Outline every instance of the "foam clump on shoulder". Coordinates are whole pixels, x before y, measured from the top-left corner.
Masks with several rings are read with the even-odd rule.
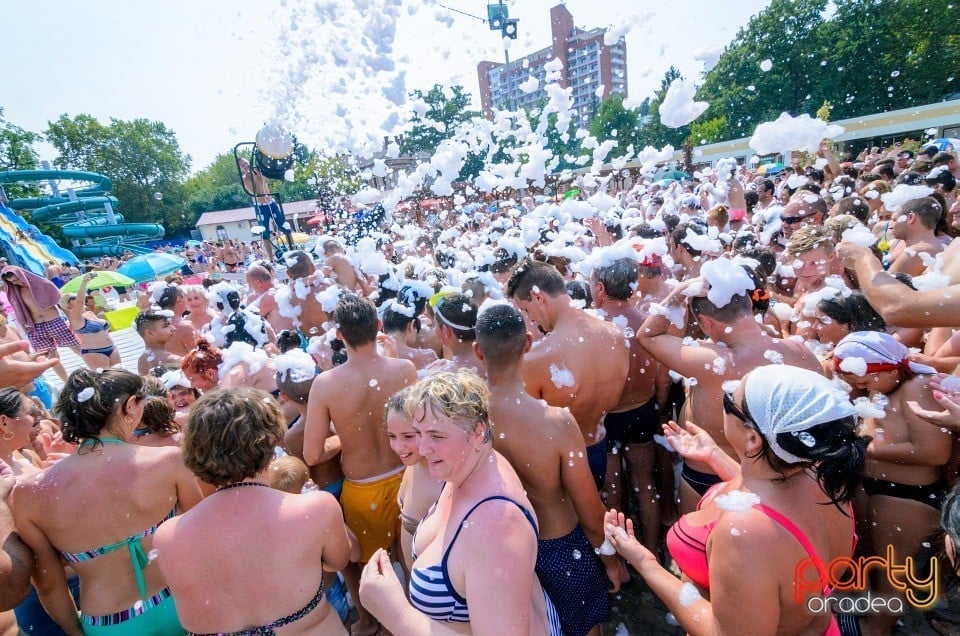
[[[743,491],[736,490],[731,492],[719,495],[715,499],[715,503],[717,507],[723,510],[743,514],[747,513],[753,506],[761,503],[761,499],[757,494]]]

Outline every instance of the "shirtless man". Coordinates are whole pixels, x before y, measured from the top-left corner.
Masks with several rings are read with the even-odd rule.
[[[609,614],[608,584],[615,593],[627,577],[621,559],[612,555],[597,558],[594,551],[603,544],[603,505],[592,479],[585,457],[586,450],[579,428],[568,410],[550,406],[525,392],[521,369],[525,352],[529,352],[532,341],[519,310],[505,303],[490,306],[478,317],[476,354],[486,367],[490,396],[489,412],[495,447],[515,468],[533,505],[539,523],[539,539],[536,571],[544,588],[557,608],[564,634],[581,636],[585,634],[598,635]]]
[[[168,313],[147,311],[138,315],[135,321],[136,330],[144,342],[145,348],[138,361],[138,373],[145,377],[153,368],[170,365],[179,365],[182,357],[171,353],[167,347],[173,336],[174,332]]]
[[[68,374],[59,359],[57,347],[69,347],[79,354],[80,342],[61,315],[58,306],[61,296],[58,288],[49,280],[15,266],[6,266],[0,272],[7,298],[13,309],[18,325],[24,329],[31,346],[36,354],[41,354],[57,360],[53,367],[58,376],[65,382]]]
[[[257,167],[253,167],[244,159],[238,159],[238,165],[241,175],[242,182],[247,192],[254,194],[254,210],[262,229],[262,237],[268,260],[272,262],[275,257],[271,236],[271,223],[276,226],[277,230],[285,232],[289,245],[293,245],[292,235],[279,204],[274,198],[264,176]]]
[[[173,327],[173,334],[166,346],[168,352],[181,358],[194,348],[199,337],[197,330],[190,321],[183,318],[184,313],[188,310],[185,292],[182,287],[175,285],[168,285],[161,294],[157,302],[160,309],[172,312],[171,323]]]
[[[366,296],[371,290],[368,281],[358,272],[354,265],[349,259],[340,243],[332,238],[323,242],[322,246],[324,254],[324,274],[349,291]]]
[[[548,333],[524,358],[523,377],[527,392],[534,397],[543,399],[552,406],[568,407],[579,426],[586,446],[590,468],[599,489],[603,485],[606,469],[606,453],[605,432],[601,424],[602,416],[618,404],[629,371],[629,352],[622,335],[617,328],[573,306],[566,292],[564,280],[554,266],[526,257],[516,265],[507,284],[506,293],[528,318]]]
[[[694,422],[709,433],[728,454],[736,456],[724,438],[722,400],[725,382],[738,380],[755,368],[772,363],[783,363],[823,373],[815,355],[803,344],[788,340],[773,339],[754,319],[749,291],[733,295],[725,305],[718,307],[705,296],[709,287],[702,279],[693,279],[680,284],[664,301],[665,307],[686,307],[689,293],[703,294],[689,299],[690,310],[708,339],[685,345],[683,337],[668,334],[671,323],[661,312],[651,313],[637,332],[637,339],[642,347],[668,368],[687,378],[687,396],[679,418],[681,422]],[[681,513],[692,511],[707,489],[721,480],[706,463],[684,462],[680,490]]]
[[[278,304],[278,312],[280,316],[291,320],[293,326],[301,330],[306,337],[323,333],[323,325],[329,319],[316,295],[326,288],[322,276],[317,270],[309,254],[301,250],[295,250],[285,255],[289,280],[286,287],[276,291],[275,298]]]
[[[380,325],[373,302],[348,293],[340,299],[332,315],[333,321],[338,325],[336,336],[346,344],[347,361],[317,376],[310,390],[303,446],[303,458],[308,465],[318,464],[324,459],[326,442],[332,421],[341,440],[340,462],[345,479],[341,499],[346,524],[359,539],[361,546],[360,564],[351,564],[344,572],[349,591],[355,601],[359,598],[360,570],[377,549],[390,547],[399,536],[399,510],[397,495],[404,467],[399,458],[390,448],[383,424],[384,408],[389,397],[418,380],[413,362],[381,356],[377,351],[376,340]],[[353,630],[354,635],[374,634],[378,628],[377,620],[358,603],[359,619]]]
[[[935,230],[942,213],[942,208],[939,202],[931,196],[908,201],[902,205],[900,209],[893,214],[893,221],[890,227],[892,235],[903,242],[903,249],[891,265],[888,271],[895,274],[901,272],[914,276],[923,274],[928,264],[933,262],[935,256],[944,250],[944,246],[935,235]]]
[[[224,244],[218,252],[218,257],[225,267],[227,272],[232,272],[236,271],[239,260],[239,256],[236,248],[231,239],[225,239]]]
[[[618,404],[604,418],[608,444],[607,475],[605,482],[606,507],[624,511],[626,502],[621,500],[620,484],[624,466],[628,469],[631,487],[624,499],[628,500],[631,488],[636,495],[641,521],[642,541],[651,551],[658,549],[660,534],[660,505],[654,478],[656,462],[656,448],[653,437],[661,433],[660,412],[667,400],[671,384],[667,369],[634,341],[630,347],[630,362],[628,376]],[[635,260],[623,258],[594,270],[591,276],[591,294],[599,314],[619,328],[629,343],[647,317],[631,301],[640,270]]]
[[[247,270],[246,279],[247,284],[251,291],[245,300],[247,310],[256,310],[262,318],[268,322],[278,334],[282,330],[293,328],[293,322],[291,318],[281,315],[275,297],[276,291],[273,271],[261,264],[254,264]]]

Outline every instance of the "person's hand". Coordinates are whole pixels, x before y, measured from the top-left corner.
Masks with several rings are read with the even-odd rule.
[[[627,583],[631,579],[625,564],[622,558],[616,555],[598,555],[604,567],[608,579],[611,583],[611,587],[607,590],[611,593],[616,593],[620,591],[622,585]]]
[[[940,411],[935,411],[922,408],[917,401],[907,401],[907,406],[919,417],[932,424],[946,428],[953,431],[960,431],[960,391],[952,387],[945,386],[945,379],[952,377],[948,374],[940,373],[931,378],[931,388],[933,397],[944,410]]]
[[[59,461],[69,456],[69,453],[59,453],[55,452],[53,453],[47,453],[47,457],[41,461],[41,468],[45,469],[51,467]]]
[[[39,435],[39,440],[41,441],[44,452],[47,456],[58,454],[68,455],[73,453],[77,450],[77,446],[64,440],[61,432],[57,432],[53,434],[45,431]]]
[[[672,420],[662,426],[664,433],[668,441],[680,456],[688,460],[708,463],[711,456],[718,447],[716,443],[708,433],[699,427],[688,421],[685,428],[680,427],[676,422]]]
[[[692,297],[699,297],[706,296],[709,289],[708,283],[702,277],[696,277],[681,282],[672,290],[664,300],[663,304],[668,305],[681,305],[686,303],[687,298]]]
[[[398,357],[397,343],[393,337],[389,335],[381,333],[378,333],[376,340],[376,344],[380,354],[387,357],[396,358]]]
[[[382,622],[384,618],[396,615],[407,602],[403,588],[391,564],[388,553],[383,549],[378,549],[373,555],[362,571],[359,590],[360,602],[372,615]]]
[[[846,269],[854,269],[855,264],[859,261],[869,258],[875,258],[870,248],[866,247],[847,241],[841,241],[836,248],[836,253],[838,258]]]
[[[604,515],[604,524],[606,540],[610,542],[620,555],[625,559],[642,575],[643,574],[642,565],[652,563],[659,565],[654,554],[639,542],[636,538],[634,531],[633,521],[617,510],[611,509]]]
[[[29,343],[24,340],[0,345],[0,386],[22,386],[32,382],[44,372],[57,364],[58,359],[54,357],[49,359],[42,357],[36,360],[18,360],[11,357],[17,353],[25,353],[29,351]]]

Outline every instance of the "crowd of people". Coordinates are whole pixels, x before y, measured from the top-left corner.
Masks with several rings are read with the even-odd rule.
[[[268,255],[241,241],[186,250],[189,270],[210,275],[191,285],[178,273],[135,290],[143,352],[130,373],[86,287],[94,274],[54,269],[43,276],[9,265],[0,271],[10,309],[0,333],[0,604],[27,634],[478,634],[597,635],[611,619],[611,596],[627,585],[646,586],[680,627],[690,634],[891,634],[910,606],[929,612],[931,625],[946,634],[957,628],[944,581],[958,570],[957,435],[960,431],[960,312],[960,209],[955,190],[960,167],[953,152],[872,149],[842,164],[825,143],[816,156],[764,176],[726,159],[684,181],[664,182],[639,174],[617,190],[608,176],[584,174],[568,197],[522,197],[441,211],[423,224],[398,212],[378,230],[349,245],[335,234],[318,238],[312,248]],[[63,346],[79,352],[84,365],[68,375],[55,354]],[[65,381],[57,395],[40,385],[49,368]],[[70,276],[83,276],[78,293],[62,295],[59,288]],[[884,567],[911,568],[908,590]],[[888,564],[861,572],[858,557]],[[883,599],[863,609],[857,598]]]

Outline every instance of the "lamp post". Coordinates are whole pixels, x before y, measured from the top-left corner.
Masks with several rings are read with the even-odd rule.
[[[508,7],[500,0],[488,0],[487,12],[488,16],[488,25],[491,31],[499,31],[504,39],[508,38],[512,40],[518,39],[518,19],[509,17]],[[506,88],[506,107],[508,111],[511,107],[510,86],[508,79],[510,61],[509,50],[505,44],[504,48],[505,64],[501,82]]]

